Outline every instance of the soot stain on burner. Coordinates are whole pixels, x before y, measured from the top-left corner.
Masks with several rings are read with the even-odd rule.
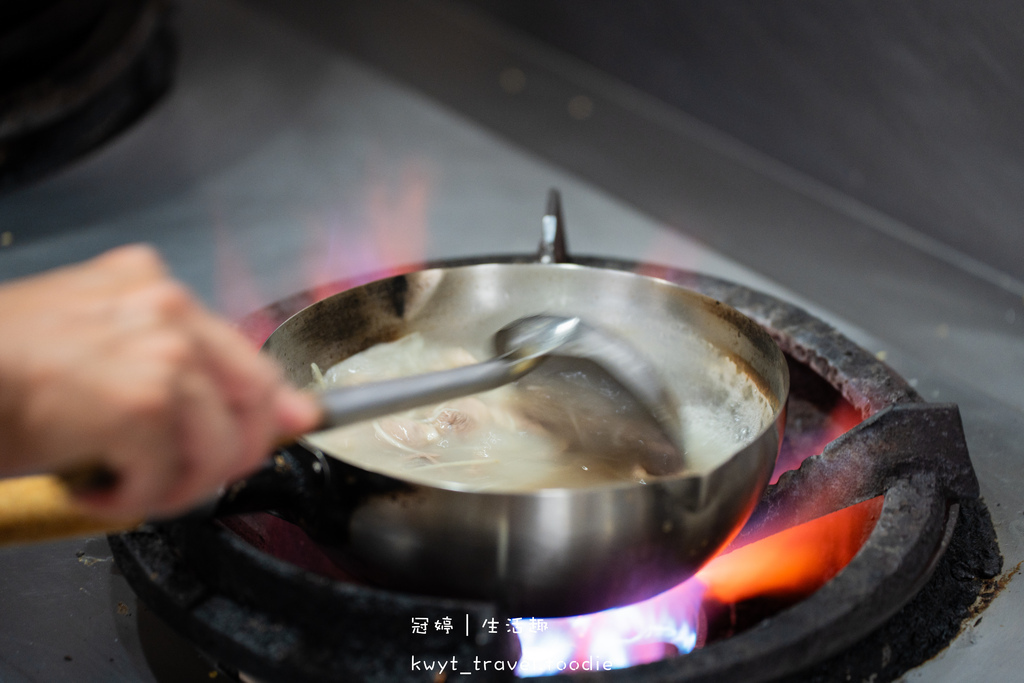
[[[983,618],[982,613],[1007,586],[1012,578],[1020,573],[1024,561],[1020,561],[1012,570],[985,581],[975,602],[971,607],[970,619],[978,618],[970,625],[971,629],[979,626]],[[962,632],[966,627],[966,623],[961,629]]]
[[[959,517],[948,548],[937,564],[933,574],[923,589],[885,624],[849,649],[798,674],[777,679],[776,683],[830,683],[834,681],[870,681],[874,683],[887,683],[895,680],[909,670],[934,657],[959,635],[967,623],[974,619],[1005,585],[1015,571],[1001,577],[1003,558],[999,552],[994,528],[986,504],[980,499],[961,500]]]

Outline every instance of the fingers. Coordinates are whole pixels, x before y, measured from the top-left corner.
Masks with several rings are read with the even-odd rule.
[[[221,390],[238,414],[239,419],[248,424],[253,420],[262,421],[268,431],[267,438],[274,439],[307,431],[315,426],[319,417],[319,409],[311,397],[297,392],[283,380],[280,368],[268,357],[257,353],[240,333],[203,309],[194,311],[194,326],[210,375],[218,381]]]
[[[146,244],[133,244],[115,248],[104,253],[88,262],[84,265],[91,270],[97,281],[121,288],[126,282],[152,282],[169,278],[169,270],[155,248]]]
[[[194,372],[183,377],[179,387],[177,416],[178,456],[182,465],[176,481],[156,503],[152,509],[153,514],[164,515],[182,511],[195,503],[212,497],[224,483],[235,476],[245,442],[243,427],[238,423],[219,389],[206,373]],[[266,456],[266,449],[259,454],[261,458]]]
[[[174,335],[149,336],[133,348],[123,350],[125,374],[118,377],[110,376],[119,366],[108,362],[96,369],[96,374],[74,383],[87,385],[78,398],[90,397],[96,404],[95,410],[84,400],[78,400],[68,417],[70,437],[82,433],[84,454],[88,460],[99,460],[117,476],[116,485],[112,490],[78,495],[81,501],[95,513],[115,517],[131,515],[149,515],[162,508],[168,495],[183,478],[187,466],[173,424],[180,405],[177,383],[186,370],[190,353],[187,343]],[[90,385],[106,382],[94,395]],[[96,419],[92,428],[84,421]]]
[[[276,393],[274,404],[278,422],[281,427],[278,437],[292,438],[316,429],[321,423],[323,418],[323,408],[319,401],[311,394],[304,391],[297,391],[289,386],[282,386]]]
[[[192,322],[201,351],[206,372],[216,383],[221,396],[230,410],[239,435],[240,449],[233,469],[228,472],[229,477],[238,478],[257,467],[275,443],[313,429],[319,421],[319,406],[311,397],[298,392],[284,381],[280,369],[267,357],[256,353],[241,334],[205,310],[200,308],[192,312]]]
[[[84,263],[57,270],[41,277],[52,277],[54,284],[63,287],[74,286],[80,296],[87,294],[101,300],[105,298],[110,302],[116,302],[118,297],[133,288],[140,288],[161,282],[170,282],[169,271],[156,250],[148,245],[136,244],[116,248]]]
[[[240,333],[205,309],[186,289],[166,276],[166,270],[153,250],[136,246],[115,251],[89,262],[85,287],[111,303],[99,317],[100,333],[74,335],[97,340],[88,353],[89,371],[83,373],[84,397],[99,383],[106,388],[96,392],[96,413],[110,412],[90,427],[91,412],[88,398],[81,400],[80,430],[90,431],[89,452],[103,451],[103,460],[117,472],[120,481],[113,491],[82,497],[83,503],[97,513],[118,516],[124,514],[165,515],[183,512],[215,494],[220,487],[257,469],[277,442],[314,428],[319,420],[319,406],[312,398],[287,385],[277,365],[257,353]],[[120,283],[111,273],[121,271]]]

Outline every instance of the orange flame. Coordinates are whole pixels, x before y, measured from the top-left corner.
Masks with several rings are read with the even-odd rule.
[[[674,652],[685,654],[698,645],[702,604],[733,604],[759,597],[786,597],[794,601],[810,595],[841,571],[857,553],[875,526],[884,498],[880,496],[786,530],[715,558],[692,579],[647,601],[590,615],[548,620],[542,632],[519,632],[523,655],[520,677],[575,671],[586,662],[618,668],[654,661]]]
[[[822,586],[848,564],[866,540],[879,516],[883,500],[880,496],[786,530],[716,558],[698,573],[697,577],[707,587],[706,595],[723,603],[733,603],[760,596],[808,595]]]
[[[799,468],[804,460],[822,452],[826,445],[862,422],[862,416],[859,410],[840,397],[828,415],[823,425],[818,429],[802,433],[797,447],[788,449],[784,447],[780,453],[770,481],[773,485],[784,472]]]
[[[426,252],[430,232],[428,220],[434,182],[434,168],[424,159],[412,158],[401,161],[396,181],[386,177],[375,167],[365,191],[365,225],[359,227],[343,225],[331,214],[314,216],[307,220],[307,233],[310,239],[306,260],[311,277],[310,287],[316,301],[372,279],[396,275],[421,268]]]
[[[316,301],[372,279],[406,272],[420,268],[425,256],[429,237],[429,212],[433,194],[434,170],[428,162],[415,157],[397,162],[397,173],[376,163],[363,195],[363,224],[353,225],[345,223],[344,212],[335,206],[317,207],[295,223],[303,224],[301,270],[307,278],[305,287]],[[245,257],[245,251],[225,226],[218,223],[215,233],[217,305],[221,312],[232,319],[246,318],[246,334],[256,344],[262,344],[274,329],[274,320],[260,320],[259,310],[268,303],[252,267]]]

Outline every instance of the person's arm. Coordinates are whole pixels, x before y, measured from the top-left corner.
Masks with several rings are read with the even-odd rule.
[[[83,503],[97,513],[113,515],[165,515],[180,512],[214,494],[223,483],[238,479],[259,466],[278,440],[314,428],[319,408],[310,397],[288,386],[272,361],[258,354],[234,328],[205,309],[184,286],[172,279],[155,251],[142,245],[119,248],[82,264],[0,285],[0,476],[59,470],[100,462],[118,475],[117,485],[108,492],[83,497]]]

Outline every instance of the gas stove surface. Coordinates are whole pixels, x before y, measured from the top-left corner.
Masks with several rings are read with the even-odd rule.
[[[236,318],[302,290],[344,278],[355,279],[422,260],[533,251],[546,190],[561,189],[573,252],[660,263],[736,281],[803,306],[891,365],[928,400],[959,404],[970,454],[995,525],[1008,576],[1024,558],[1024,468],[1020,467],[1024,429],[1024,284],[756,154],[684,115],[564,57],[446,5],[397,1],[346,3],[212,0],[179,4],[180,71],[172,93],[135,127],[78,164],[36,185],[0,196],[0,280],[12,279],[85,258],[123,242],[143,240],[158,245],[177,274],[217,310]],[[4,681],[211,680],[211,666],[139,602],[115,567],[105,538],[0,550],[0,677]],[[1024,665],[1021,589],[1011,580],[991,604],[942,654],[905,675],[908,681],[1015,680]]]

